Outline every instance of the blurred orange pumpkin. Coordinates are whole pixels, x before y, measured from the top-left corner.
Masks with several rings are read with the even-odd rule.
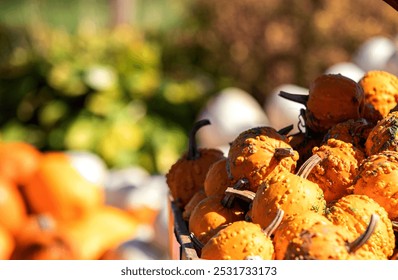
[[[10,258],[15,246],[15,242],[11,233],[4,227],[0,225],[0,260],[6,260]]]

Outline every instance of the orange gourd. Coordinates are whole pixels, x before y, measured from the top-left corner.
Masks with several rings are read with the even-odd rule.
[[[223,153],[221,150],[213,148],[198,148],[195,140],[196,132],[202,127],[211,123],[207,120],[200,120],[194,124],[194,125],[189,136],[189,144],[188,151],[183,154],[180,159],[172,165],[166,176],[166,181],[174,201],[180,208],[184,207],[198,190],[204,188],[204,182],[208,171],[211,165],[224,157]]]
[[[15,246],[15,241],[13,236],[6,228],[1,225],[0,226],[0,260],[7,260],[11,258],[11,255],[14,250]]]
[[[227,188],[232,184],[231,176],[228,173],[228,165],[227,167],[228,162],[227,158],[223,158],[211,165],[208,171],[204,183],[204,191],[207,196],[210,196],[216,194],[223,194]]]
[[[7,229],[11,233],[14,235],[23,227],[27,219],[27,209],[23,198],[21,193],[14,182],[8,180],[0,176],[0,213],[3,213],[0,216],[0,225]]]
[[[60,223],[60,227],[67,239],[71,241],[73,247],[76,253],[76,258],[83,260],[94,260],[98,259],[108,251],[129,240],[134,238],[137,230],[137,221],[130,215],[124,211],[118,208],[109,206],[103,206],[83,217],[77,220]]]
[[[184,220],[189,221],[189,219],[191,215],[192,212],[198,203],[207,197],[204,190],[202,189],[200,189],[200,190],[196,192],[187,204],[186,204],[182,213],[182,216]]]
[[[22,188],[25,194],[30,207],[36,213],[40,213],[48,214],[59,220],[69,220],[78,219],[90,212],[96,211],[98,207],[104,203],[104,189],[100,186],[90,182],[81,175],[72,165],[68,157],[63,152],[48,152],[43,154],[36,172],[30,181]]]
[[[271,173],[277,173],[282,170],[294,171],[296,167],[296,163],[299,158],[298,153],[289,145],[287,137],[279,133],[274,129],[270,127],[256,127],[244,131],[237,136],[230,145],[228,156],[228,166],[234,182],[243,179],[247,179],[249,183],[249,189],[255,192]]]

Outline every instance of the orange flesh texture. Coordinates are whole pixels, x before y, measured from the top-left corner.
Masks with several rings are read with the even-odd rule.
[[[383,71],[377,70],[373,70],[375,71],[370,71],[365,74],[358,83],[363,89],[365,97],[365,102],[372,104],[375,109],[379,112],[382,117],[385,117],[390,111],[393,108],[397,105],[398,95],[398,78],[394,75],[390,73]]]
[[[358,171],[359,164],[365,157],[362,151],[356,148],[352,144],[337,140],[332,138],[328,140],[326,144],[319,147],[315,147],[313,150],[313,154],[318,154],[323,159],[311,171],[308,176],[307,179],[319,185],[324,193],[325,200],[329,202],[336,200],[352,192],[351,187]]]
[[[286,251],[285,259],[294,260],[299,260],[303,259],[312,260],[347,260],[350,256],[346,245],[349,240],[349,235],[345,230],[338,226],[331,224],[326,224],[322,222],[317,222],[310,228],[301,232],[299,237],[294,238],[289,244]]]
[[[205,243],[224,226],[230,223],[244,219],[245,212],[243,210],[239,205],[235,203],[232,208],[227,208],[222,205],[221,201],[224,195],[213,195],[199,202],[192,212],[190,216],[189,223],[189,231],[195,234],[196,237],[203,243]]]
[[[378,223],[375,231],[367,242],[355,252],[356,257],[367,257],[372,256],[372,259],[376,259],[385,260],[392,255],[395,247],[395,238],[391,222],[385,209],[372,199],[365,195],[356,195],[352,194],[341,198],[330,208],[330,210],[326,217],[335,224],[344,227],[348,232],[352,234],[351,240],[353,240],[360,236],[365,230],[368,225],[371,215],[376,213],[380,218],[380,222]]]
[[[204,183],[204,190],[206,195],[209,196],[217,194],[223,194],[229,185],[231,180],[228,176],[227,168],[226,163],[227,165],[227,158],[224,158],[220,160],[211,165],[206,176]]]
[[[290,217],[304,215],[310,211],[318,213],[324,213],[326,205],[322,189],[316,184],[308,180],[288,172],[281,172],[272,177],[258,189],[252,204],[251,215],[252,221],[255,223],[259,223],[263,228],[269,225],[276,215],[278,209],[282,209],[284,212],[284,220]]]
[[[221,230],[206,243],[201,252],[201,258],[205,259],[220,260],[243,260],[251,256],[258,256],[265,260],[269,260],[273,259],[274,251],[272,240],[267,235],[263,233],[261,227],[257,224],[244,221],[238,221]]]
[[[394,220],[398,218],[398,152],[390,151],[384,151],[384,152],[371,156],[365,159],[360,166],[360,167],[357,179],[354,185],[354,194],[366,195],[374,200],[386,210],[390,219]]]
[[[298,237],[301,232],[309,228],[313,225],[318,222],[322,222],[326,224],[331,222],[324,216],[318,213],[310,211],[303,215],[299,216],[295,216],[282,222],[279,227],[275,230],[273,240],[275,252],[275,259],[279,260],[283,260],[290,240],[292,240],[297,237]]]
[[[306,116],[306,123],[312,130],[320,132],[325,132],[335,124],[352,119],[356,119],[361,117],[364,105],[364,94],[362,88],[354,81],[340,74],[326,74],[318,77],[311,84],[309,90],[309,98],[307,103]]]
[[[196,192],[204,187],[205,178],[211,165],[224,157],[223,152],[217,149],[211,149],[203,148],[199,149],[200,157],[196,159],[190,160],[187,159],[187,154],[184,154],[177,162],[173,164],[166,176],[167,184],[168,185],[172,196],[176,202],[181,208],[185,206]]]
[[[398,151],[398,111],[390,113],[384,118],[378,122],[370,132],[365,143],[365,151],[368,156],[379,153],[386,150]]]
[[[258,188],[271,173],[277,173],[283,170],[294,171],[296,167],[296,163],[299,157],[297,152],[295,150],[293,157],[289,156],[281,159],[274,157],[276,147],[277,148],[291,148],[286,137],[279,134],[272,128],[266,127],[260,127],[251,129],[240,134],[232,143],[230,147],[228,157],[230,170],[233,178],[236,181],[245,178],[249,181],[249,189],[255,192]]]

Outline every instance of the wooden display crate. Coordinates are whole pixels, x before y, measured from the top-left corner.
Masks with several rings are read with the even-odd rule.
[[[195,260],[200,259],[196,251],[189,235],[188,227],[186,221],[184,221],[182,217],[182,212],[176,204],[170,195],[168,199],[169,211],[169,250],[169,254],[171,259],[178,260]]]

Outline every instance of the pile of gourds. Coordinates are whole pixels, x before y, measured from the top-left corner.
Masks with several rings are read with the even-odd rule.
[[[85,178],[72,164],[71,159],[66,152],[56,151],[43,152],[27,142],[0,142],[0,259],[35,260],[52,260],[57,259],[90,260],[119,258],[115,249],[121,244],[133,238],[136,234],[138,222],[132,214],[120,208],[105,204],[105,189],[100,185]]]
[[[310,83],[308,95],[296,95],[281,91],[279,96],[306,105],[299,114],[301,132],[290,134],[291,126],[278,131],[270,126],[255,127],[241,132],[231,143],[227,155],[214,148],[198,148],[195,139],[196,130],[210,124],[210,120],[200,120],[195,124],[189,137],[189,149],[170,169],[166,176],[173,202],[181,208],[192,241],[200,259],[335,259],[382,260],[395,259],[398,213],[398,110],[398,78],[392,74],[384,71],[369,71],[357,82],[339,74],[322,74]]]

